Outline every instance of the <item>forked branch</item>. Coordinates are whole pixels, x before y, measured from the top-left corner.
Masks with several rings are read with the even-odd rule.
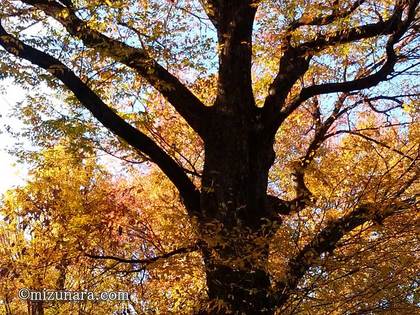
[[[409,1],[398,1],[391,17],[387,20],[338,31],[332,34],[320,35],[312,40],[293,47],[289,39],[285,38],[283,47],[284,53],[280,60],[279,72],[270,87],[263,109],[263,117],[269,135],[274,134],[285,119],[306,100],[317,95],[341,92],[345,93],[370,88],[377,85],[381,82],[387,80],[389,75],[393,73],[394,67],[398,60],[394,47],[409,28],[414,19],[419,0],[411,0]],[[302,89],[299,94],[286,105],[282,106],[294,85],[306,72],[309,68],[309,60],[315,53],[329,47],[382,35],[390,35],[386,45],[386,61],[376,64],[380,69],[375,73],[344,82],[327,83],[309,86]]]

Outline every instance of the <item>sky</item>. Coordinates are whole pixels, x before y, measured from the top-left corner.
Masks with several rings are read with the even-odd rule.
[[[6,125],[16,125],[18,121],[9,116],[11,110],[14,104],[24,98],[25,94],[23,90],[7,81],[0,81],[0,195],[8,189],[19,184],[23,183],[26,176],[26,169],[21,165],[17,165],[14,157],[8,153],[8,150],[14,141],[13,137],[5,130]]]

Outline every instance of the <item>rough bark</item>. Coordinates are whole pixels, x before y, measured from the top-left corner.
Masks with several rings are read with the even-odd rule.
[[[249,128],[250,122],[221,113],[212,120],[213,127],[219,131],[206,138],[206,152],[200,204],[201,211],[200,215],[201,229],[204,243],[210,245],[204,251],[209,298],[214,301],[224,301],[234,312],[247,313],[251,310],[258,313],[270,313],[270,281],[266,264],[268,260],[269,243],[267,237],[272,232],[268,229],[264,228],[264,224],[274,219],[267,204],[267,198],[266,194],[268,178],[268,171],[274,160],[274,152],[270,141],[257,141],[260,135],[258,128]],[[267,242],[257,242],[263,239]]]

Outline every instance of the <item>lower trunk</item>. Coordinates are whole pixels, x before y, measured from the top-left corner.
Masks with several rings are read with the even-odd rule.
[[[269,239],[272,232],[266,225],[273,219],[267,211],[266,196],[269,169],[273,161],[274,154],[270,144],[264,144],[250,134],[241,134],[238,128],[232,128],[228,132],[206,143],[206,156],[202,182],[201,207],[201,236],[207,247],[204,253],[208,291],[210,302],[208,309],[202,314],[223,314],[227,313],[242,314],[273,314],[273,310],[270,289],[270,278],[267,270],[269,246]]]
[[[223,264],[206,259],[206,274],[208,290],[208,295],[210,302],[206,310],[201,314],[225,314],[229,313],[240,314],[273,314],[273,303],[270,291],[270,281],[268,272],[264,269],[260,268],[258,269],[251,266],[238,266],[241,264]],[[266,257],[260,257],[260,263],[267,262]],[[243,257],[237,257],[237,261],[243,260]]]

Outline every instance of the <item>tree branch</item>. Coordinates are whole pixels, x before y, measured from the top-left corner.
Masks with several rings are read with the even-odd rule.
[[[388,145],[387,144],[377,140],[373,138],[356,131],[352,130],[340,130],[336,131],[325,136],[328,138],[336,135],[345,133],[348,134],[360,137],[366,140],[374,143],[378,145],[386,148],[410,160],[410,161],[414,161],[415,159],[409,156],[403,152]]]
[[[289,105],[274,115],[269,130],[276,131],[284,120],[305,101],[314,96],[318,95],[342,92],[344,93],[369,88],[375,86],[381,82],[387,80],[387,76],[392,73],[397,60],[395,52],[393,48],[394,41],[394,37],[391,37],[387,44],[386,50],[387,52],[387,60],[376,73],[360,78],[353,80],[344,82],[332,83],[328,83],[317,85],[313,85],[302,89],[298,96],[288,104]]]
[[[206,124],[205,113],[210,110],[183,84],[156,61],[143,49],[135,48],[117,40],[111,38],[89,27],[88,23],[78,18],[73,9],[65,7],[53,0],[23,0],[24,3],[34,6],[48,15],[52,17],[62,24],[70,34],[82,40],[85,45],[99,52],[103,55],[111,58],[135,70],[138,74],[144,78],[172,104],[178,112],[197,133],[203,134]]]
[[[290,41],[290,37],[286,37],[283,43],[283,48],[284,52],[279,63],[279,70],[269,89],[262,112],[263,120],[268,127],[268,133],[270,134],[276,131],[281,123],[289,114],[286,108],[286,115],[279,114],[280,107],[286,99],[292,88],[299,78],[303,76],[309,68],[309,62],[314,54],[328,46],[356,41],[361,39],[373,37],[382,34],[389,34],[395,31],[396,19],[400,17],[401,11],[396,9],[392,17],[387,21],[375,23],[336,32],[337,33],[326,35],[318,35],[315,40],[301,44],[297,47],[293,47]],[[281,120],[275,125],[271,125],[274,117]],[[312,97],[321,93],[313,93]],[[304,100],[295,107],[297,108]],[[283,115],[283,118],[278,117]]]
[[[292,259],[288,262],[288,273],[283,280],[277,282],[277,289],[280,294],[277,302],[281,304],[287,300],[293,290],[297,287],[298,283],[308,270],[308,269],[314,265],[319,258],[321,254],[334,251],[338,243],[342,237],[351,231],[369,221],[381,222],[392,215],[411,207],[415,207],[419,204],[415,197],[398,202],[394,200],[391,204],[388,201],[388,206],[380,212],[376,210],[375,205],[362,205],[355,210],[341,218],[328,224]],[[417,174],[393,197],[396,198],[412,184],[418,178]]]
[[[217,30],[218,26],[218,12],[219,8],[218,1],[214,0],[199,0],[200,3],[206,13],[208,17],[215,27]]]
[[[376,23],[368,24],[348,29],[341,30],[331,34],[319,35],[314,40],[300,44],[296,49],[301,54],[313,54],[330,46],[352,42],[381,35],[390,35],[392,34],[399,39],[408,28],[409,24],[414,18],[415,14],[415,10],[419,2],[418,0],[397,0],[394,11],[390,18],[384,21],[380,21]],[[402,19],[402,15],[405,8],[408,8],[408,17],[404,22]]]
[[[149,258],[141,259],[130,259],[109,255],[103,255],[85,254],[85,256],[94,259],[109,260],[113,260],[121,263],[138,264],[144,267],[150,264],[162,259],[166,259],[179,254],[184,254],[196,251],[200,249],[199,244],[195,244],[191,246],[179,248],[161,255]]]
[[[300,19],[291,23],[288,29],[289,32],[297,29],[302,26],[317,25],[317,26],[326,25],[331,23],[341,18],[344,18],[350,15],[367,0],[356,0],[351,7],[346,10],[341,11],[335,10],[332,14],[325,16],[317,16],[312,18],[308,18],[304,13]]]
[[[347,93],[339,96],[339,97],[335,104],[332,114],[322,123],[321,120],[318,102],[315,102],[314,114],[317,121],[315,130],[315,134],[312,141],[308,147],[305,154],[296,164],[293,175],[295,183],[296,198],[290,201],[281,200],[273,196],[268,196],[269,204],[270,209],[276,213],[284,215],[289,215],[303,210],[308,204],[313,203],[315,199],[312,193],[305,184],[305,173],[306,169],[314,159],[317,151],[327,137],[327,133],[332,124],[351,107],[342,110],[344,102],[348,95]]]
[[[147,155],[155,163],[156,163],[177,188],[181,196],[188,211],[192,214],[199,211],[199,192],[180,166],[164,151],[152,140],[140,131],[125,121],[101,100],[99,96],[94,92],[77,76],[65,65],[61,62],[53,57],[26,44],[7,33],[0,22],[0,45],[7,51],[15,56],[26,60],[48,71],[65,85],[68,89],[72,91],[83,106],[91,112],[93,116],[101,122],[105,127],[124,140],[134,148]]]
[[[343,93],[338,97],[331,115],[322,123],[319,121],[315,129],[315,135],[306,151],[305,155],[301,158],[296,167],[294,173],[296,185],[297,198],[301,200],[302,206],[306,206],[310,202],[314,200],[313,194],[311,192],[307,187],[305,183],[305,172],[307,168],[311,163],[315,157],[318,150],[326,138],[327,132],[337,119],[350,109],[350,107],[343,109],[344,103],[349,94],[350,93]],[[319,105],[316,101],[316,115],[320,115],[319,109]],[[320,121],[320,117],[316,118]]]
[[[288,39],[287,38],[283,45],[285,50],[280,60],[278,73],[272,83],[270,84],[268,94],[264,102],[264,105],[262,109],[262,120],[266,126],[270,126],[270,122],[272,121],[273,117],[277,116],[283,103],[286,99],[292,88],[298,80],[300,78],[304,75],[309,68],[310,56],[302,56],[297,53],[295,48],[292,47]],[[277,131],[268,129],[268,135],[270,136]]]
[[[388,20],[375,23],[338,31],[332,34],[322,35],[318,35],[316,39],[293,47],[290,42],[290,37],[285,38],[283,46],[284,53],[280,61],[279,72],[271,85],[262,110],[263,120],[269,135],[274,134],[283,121],[302,103],[313,96],[330,93],[343,92],[349,92],[372,87],[387,79],[387,76],[393,72],[397,59],[395,52],[393,47],[407,30],[415,15],[415,11],[418,4],[419,0],[411,0],[409,1],[398,1],[393,14]],[[299,95],[286,107],[282,109],[281,108],[292,88],[299,78],[303,76],[308,69],[310,58],[317,52],[329,46],[357,41],[358,40],[388,34],[392,34],[389,39],[386,46],[386,55],[387,59],[380,70],[374,74],[347,82],[329,83],[318,85],[313,85],[302,89]],[[403,12],[407,7],[407,16],[405,20],[401,19]]]
[[[300,198],[296,198],[292,200],[284,200],[272,195],[267,195],[267,203],[268,203],[267,207],[271,215],[271,218],[275,218],[279,215],[291,215],[298,212],[304,208],[307,204],[306,200]]]

